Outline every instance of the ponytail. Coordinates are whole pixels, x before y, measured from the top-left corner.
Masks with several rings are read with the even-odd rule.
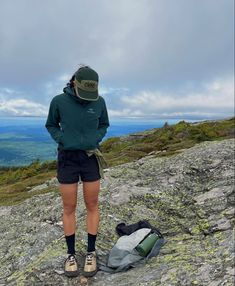
[[[75,73],[73,75],[67,84],[68,87],[73,88],[74,87]],[[90,68],[90,66],[84,64],[80,64],[79,67],[80,68],[76,71],[78,71],[83,68]]]

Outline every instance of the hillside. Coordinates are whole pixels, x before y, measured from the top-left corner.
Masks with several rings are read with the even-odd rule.
[[[234,139],[227,139],[217,141],[200,143],[176,155],[159,157],[154,153],[131,162],[109,168],[105,173],[105,179],[102,183],[100,198],[101,220],[97,243],[98,254],[101,261],[105,261],[106,256],[116,240],[115,227],[119,222],[134,223],[141,219],[147,219],[161,230],[165,236],[166,242],[157,257],[151,259],[145,265],[141,265],[126,272],[112,275],[99,271],[96,276],[89,280],[89,285],[99,286],[146,285],[164,286],[177,285],[187,286],[198,285],[203,286],[234,285],[234,242],[233,238],[234,216]],[[80,285],[80,277],[70,280],[63,275],[63,263],[66,253],[61,219],[62,211],[62,206],[56,180],[52,178],[45,183],[27,190],[32,194],[50,189],[51,193],[36,195],[14,206],[0,206],[0,216],[1,220],[0,231],[1,246],[0,251],[0,285]],[[83,265],[83,257],[86,249],[85,214],[85,208],[82,197],[81,186],[79,186],[79,193],[77,213],[78,223],[76,249],[77,247],[79,264]]]
[[[231,118],[226,120],[208,121],[197,123],[189,123],[182,121],[175,125],[169,125],[166,123],[163,128],[157,128],[124,136],[110,138],[104,141],[101,145],[101,149],[108,162],[110,167],[137,160],[149,154],[154,157],[172,156],[181,152],[201,142],[206,141],[222,140],[234,137],[235,131],[235,118]],[[36,161],[28,166],[22,167],[18,167],[0,168],[0,205],[10,205],[18,203],[37,194],[54,191],[53,186],[49,183],[48,188],[40,189],[30,192],[29,191],[32,187],[43,183],[56,175],[56,161],[50,161],[43,163]]]
[[[101,146],[110,166],[128,162],[138,159],[150,153],[157,157],[173,155],[183,151],[184,149],[189,148],[200,142],[207,141],[220,140],[234,137],[235,133],[235,118],[231,118],[226,120],[215,120],[196,123],[190,123],[182,121],[174,125],[170,125],[166,122],[163,128],[157,128],[120,137],[110,138],[105,141]]]

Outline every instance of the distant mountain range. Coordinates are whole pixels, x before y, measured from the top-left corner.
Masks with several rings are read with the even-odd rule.
[[[50,136],[45,127],[46,118],[38,117],[2,117],[0,121],[0,166],[16,166],[27,165],[37,159],[41,161],[54,160],[56,157],[57,152],[56,148],[57,146]],[[136,120],[114,120],[110,122],[110,126],[104,140],[111,137],[124,135],[139,131],[163,126],[165,120],[157,120],[153,121],[143,120],[138,121]],[[173,124],[178,120],[170,120],[169,123]]]

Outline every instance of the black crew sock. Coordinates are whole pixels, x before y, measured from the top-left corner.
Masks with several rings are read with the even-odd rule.
[[[65,236],[66,241],[68,250],[67,253],[68,254],[73,254],[74,256],[75,252],[75,232],[74,234],[67,236]]]
[[[88,243],[87,252],[91,252],[95,251],[95,247],[96,239],[97,235],[95,235],[88,233]]]

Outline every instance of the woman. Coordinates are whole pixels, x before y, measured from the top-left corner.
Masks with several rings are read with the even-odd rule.
[[[47,121],[45,125],[52,137],[58,144],[58,153],[57,176],[63,204],[63,224],[68,256],[64,264],[66,276],[78,276],[78,266],[75,254],[75,239],[76,221],[75,216],[77,200],[77,189],[80,178],[83,184],[83,194],[87,212],[87,216],[86,221],[88,241],[87,250],[84,267],[84,275],[89,276],[93,276],[97,271],[95,245],[99,222],[98,196],[100,188],[100,178],[102,178],[102,168],[99,160],[102,155],[98,149],[99,145],[106,133],[109,123],[108,115],[104,99],[98,95],[98,75],[94,70],[87,66],[82,66],[75,72],[70,81],[64,89],[64,93],[56,96],[51,100]]]

